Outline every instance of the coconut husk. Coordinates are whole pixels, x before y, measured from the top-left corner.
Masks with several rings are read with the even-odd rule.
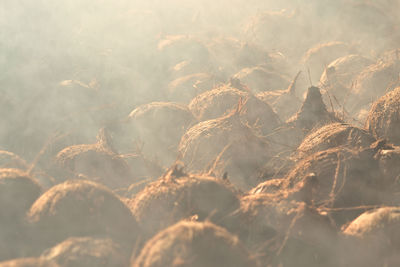
[[[218,82],[216,78],[212,75],[207,73],[196,73],[194,74],[190,74],[176,79],[172,81],[168,85],[168,93],[170,101],[185,103],[189,103],[193,98],[202,93],[206,91],[214,88]]]
[[[282,120],[286,120],[296,113],[301,106],[301,101],[296,95],[296,83],[299,76],[301,72],[298,72],[293,80],[287,89],[283,90],[266,91],[258,94],[257,95],[258,98],[267,103],[272,107]]]
[[[338,83],[342,85],[347,88],[351,87],[353,79],[363,70],[370,65],[373,64],[373,61],[361,55],[355,54],[351,54],[338,58],[327,65],[319,81],[322,86],[330,86],[334,89],[329,90],[330,93],[336,95],[335,86]]]
[[[249,253],[241,244],[237,237],[234,236],[224,229],[208,222],[194,222],[182,221],[160,232],[150,240],[148,241],[138,257],[131,266],[138,267],[175,266],[189,267],[218,266],[235,266],[240,267],[257,266],[256,262],[252,259]]]
[[[339,147],[346,147],[350,149],[357,149],[368,148],[377,140],[365,130],[345,123],[333,123],[323,126],[315,131],[312,131],[303,141],[297,149],[295,157],[298,159],[301,159],[310,155],[314,153],[332,148]]]
[[[341,225],[358,216],[364,209],[347,209],[360,206],[380,204],[379,191],[385,189],[380,177],[378,162],[374,157],[376,151],[370,148],[361,151],[353,150],[346,148],[338,147],[316,153],[298,162],[294,168],[290,171],[285,179],[285,186],[286,190],[291,190],[300,185],[305,183],[305,179],[309,179],[314,176],[311,190],[305,190],[311,195],[307,196],[311,203],[319,208],[328,212],[333,211],[331,215],[337,224]]]
[[[25,170],[29,168],[28,163],[23,159],[17,155],[13,153],[8,151],[0,150],[0,168],[8,168],[25,169]]]
[[[11,223],[15,223],[23,218],[26,212],[32,204],[40,195],[42,190],[37,181],[24,171],[10,168],[0,169],[0,211],[1,215],[0,222],[8,221]]]
[[[16,169],[0,169],[0,224],[1,228],[0,235],[0,261],[26,256],[28,250],[28,229],[25,220],[25,215],[34,201],[40,196],[42,190],[37,181],[24,171]]]
[[[62,267],[60,266],[54,262],[48,261],[42,259],[36,258],[22,258],[18,259],[14,259],[9,261],[0,262],[0,267]]]
[[[337,59],[327,65],[319,81],[323,97],[325,102],[332,106],[332,108],[338,111],[342,111],[351,103],[347,103],[348,98],[352,95],[352,88],[354,85],[353,81],[359,74],[365,68],[373,63],[373,61],[363,56],[352,54]],[[354,114],[350,114],[348,115],[354,116]]]
[[[153,102],[138,107],[129,114],[129,125],[127,125],[127,129],[128,143],[123,145],[131,148],[136,138],[136,143],[142,143],[143,145],[141,152],[149,159],[157,159],[160,165],[166,167],[172,165],[175,161],[177,157],[177,148],[181,137],[185,132],[187,128],[195,122],[193,115],[187,107],[180,104],[168,102]]]
[[[129,256],[123,254],[121,246],[109,239],[105,239],[89,237],[72,237],[43,252],[40,258],[49,261],[55,262],[63,267],[112,267],[110,266],[123,267],[129,265]]]
[[[64,240],[69,237],[74,236],[108,236],[114,238],[119,241],[129,243],[134,242],[139,232],[137,223],[128,207],[113,193],[105,187],[92,181],[78,180],[71,180],[52,187],[39,198],[35,202],[28,213],[28,218],[35,230],[35,234],[34,239],[38,247],[42,247],[46,248]]]
[[[240,114],[243,103],[241,103],[236,111],[221,118],[201,122],[189,129],[182,138],[179,146],[179,150],[182,156],[182,160],[189,171],[194,172],[212,172],[217,176],[222,177],[223,173],[227,172],[230,180],[234,185],[242,189],[246,190],[257,182],[256,174],[259,167],[266,162],[270,155],[266,141],[257,134],[255,130],[241,121]]]
[[[377,138],[387,138],[389,142],[397,145],[400,144],[400,124],[398,121],[398,115],[400,111],[399,103],[400,99],[400,87],[397,88],[383,96],[377,101],[373,105],[369,113],[366,123],[365,128],[373,134]]]
[[[230,86],[223,86],[201,94],[194,98],[189,105],[189,108],[197,119],[200,121],[204,121],[219,118],[225,115],[235,109],[240,99],[247,99],[243,108],[247,111],[242,113],[244,122],[258,127],[264,135],[269,133],[281,124],[277,115],[266,102],[264,103],[250,93],[244,90],[234,88],[234,83],[237,82],[238,84],[236,87],[240,88],[244,85],[232,78]]]
[[[237,221],[239,234],[251,251],[255,251],[259,254],[267,254],[269,258],[262,257],[263,261],[276,266],[280,264],[285,264],[282,266],[331,266],[329,256],[326,251],[330,251],[336,242],[336,232],[330,223],[328,217],[319,213],[316,209],[310,207],[303,202],[299,202],[288,199],[272,194],[258,194],[245,196],[241,200],[241,207],[237,214]]]
[[[351,50],[351,46],[346,43],[333,41],[334,42],[330,42],[322,43],[317,44],[308,50],[303,56],[301,63],[305,66],[310,69],[310,71],[312,82],[319,80],[325,68],[330,62],[346,55],[350,54]]]
[[[208,219],[218,224],[226,216],[239,207],[239,202],[237,194],[231,185],[222,179],[205,176],[193,175],[184,174],[179,168],[175,167],[174,172],[170,172],[156,181],[148,185],[134,197],[130,203],[130,207],[138,222],[144,232],[144,237],[151,237],[161,230],[183,219],[195,216],[198,220],[202,220]]]
[[[367,67],[355,78],[352,90],[353,99],[348,100],[353,104],[348,108],[354,112],[360,110],[365,105],[371,103],[375,99],[379,98],[399,85],[400,58],[398,49],[386,53],[374,64]]]
[[[265,91],[271,91],[289,87],[290,82],[289,78],[284,75],[279,73],[275,71],[268,70],[261,66],[255,66],[257,67],[245,68],[237,73],[232,77],[240,80],[251,89],[252,92],[257,93]]]
[[[276,156],[283,153],[287,154],[296,150],[296,149],[301,143],[305,136],[314,129],[316,129],[326,124],[341,121],[332,113],[328,112],[322,98],[319,88],[315,87],[309,87],[306,98],[298,112],[293,116],[287,120],[285,124],[275,130],[267,136],[267,138],[273,146],[273,150]]]
[[[105,185],[113,189],[128,186],[134,182],[136,177],[132,173],[130,167],[121,155],[120,155],[111,147],[109,145],[110,140],[107,139],[106,129],[102,129],[98,137],[98,142],[94,144],[85,144],[69,146],[59,152],[56,157],[56,162],[62,169],[66,170],[69,177],[83,177]]]
[[[400,218],[400,207],[381,207],[379,208],[370,210],[365,212],[358,217],[342,229],[342,233],[349,240],[349,246],[353,247],[351,258],[357,264],[362,264],[362,266],[397,266],[395,265],[383,265],[386,261],[394,260],[393,256],[398,255],[398,250],[400,246],[399,240],[400,236],[399,228]]]
[[[306,97],[299,111],[291,118],[286,123],[291,124],[298,128],[308,131],[316,127],[319,127],[323,125],[332,122],[336,122],[340,120],[333,114],[327,111],[326,105],[324,104],[319,88],[311,86],[308,90]]]
[[[400,159],[400,147],[388,145],[386,143],[385,146],[381,148],[375,156],[379,161],[379,168],[381,172],[381,177],[382,183],[384,183],[389,192],[397,192],[399,189],[399,185],[398,183],[399,179],[400,167],[398,163]],[[399,203],[400,205],[399,199],[388,192],[388,197],[391,201],[391,202],[396,204]]]
[[[177,64],[184,62],[191,65],[191,66],[183,71],[178,71],[179,76],[186,74],[202,72],[207,71],[207,68],[210,57],[209,51],[202,41],[198,38],[194,36],[186,35],[167,35],[160,40],[158,44],[159,55],[159,59],[162,63],[162,65],[167,66],[169,71],[177,72],[174,68],[176,69]]]

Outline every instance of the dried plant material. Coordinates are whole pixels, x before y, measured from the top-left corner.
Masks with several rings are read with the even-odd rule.
[[[223,86],[203,93],[194,98],[189,105],[189,108],[197,119],[200,121],[204,121],[219,118],[231,112],[235,109],[240,99],[247,99],[244,106],[245,112],[241,113],[243,122],[249,124],[249,125],[258,127],[264,136],[280,125],[280,122],[278,116],[267,103],[261,101],[246,90],[240,89],[243,86],[240,81],[236,81],[238,89],[233,86],[235,81],[231,80],[230,86]]]
[[[114,194],[105,187],[90,181],[80,180],[71,180],[53,187],[43,194],[32,206],[28,214],[28,218],[35,229],[35,240],[39,246],[50,246],[62,241],[67,238],[73,236],[108,236],[130,244],[134,242],[139,233],[137,223],[128,207]]]
[[[400,86],[392,91],[383,96],[377,101],[373,105],[369,113],[366,123],[366,129],[372,133],[376,138],[387,138],[389,142],[396,144],[396,145],[400,144],[400,123],[399,119],[400,107]]]
[[[223,173],[227,172],[229,176],[229,180],[236,186],[245,190],[256,183],[257,171],[267,160],[271,155],[266,141],[257,134],[255,130],[241,121],[240,116],[241,108],[244,106],[242,102],[237,110],[221,118],[201,122],[189,129],[182,138],[179,146],[179,150],[182,156],[182,160],[189,171],[198,172],[212,172],[217,176],[222,177]]]
[[[134,267],[156,267],[166,266],[197,267],[209,266],[210,267],[224,266],[243,267],[253,267],[258,266],[255,261],[251,258],[250,254],[241,244],[237,237],[234,236],[224,229],[208,222],[203,223],[182,221],[160,232],[150,240],[146,244],[139,256],[132,265]]]
[[[239,207],[239,202],[237,194],[231,185],[219,178],[214,178],[206,176],[190,175],[184,173],[175,167],[174,172],[169,172],[167,175],[148,185],[141,191],[130,201],[129,205],[143,231],[145,237],[150,237],[154,235],[159,231],[181,220],[195,215],[200,220],[210,220],[218,224],[221,220]]]
[[[119,267],[129,266],[129,256],[124,255],[122,247],[110,239],[87,237],[72,237],[43,252],[40,258],[49,261],[55,262],[63,267],[110,267],[112,266]]]

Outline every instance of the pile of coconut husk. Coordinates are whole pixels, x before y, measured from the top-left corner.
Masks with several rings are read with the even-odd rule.
[[[258,170],[267,160],[271,156],[271,152],[267,143],[262,137],[258,135],[256,130],[250,126],[242,122],[240,112],[246,112],[242,109],[244,103],[240,102],[237,109],[225,116],[220,118],[201,122],[189,129],[182,138],[179,147],[182,159],[186,167],[190,172],[205,173],[213,173],[218,177],[222,177],[226,171],[230,181],[236,186],[242,189],[246,190],[258,183],[256,174]]]
[[[103,127],[98,136],[98,142],[94,144],[87,144],[75,145],[67,147],[58,153],[56,157],[56,162],[66,173],[59,175],[63,175],[65,179],[83,177],[105,185],[111,188],[118,188],[131,185],[135,181],[135,177],[131,171],[130,167],[121,155],[118,154],[112,146],[110,137],[107,131]]]
[[[328,124],[314,131],[307,135],[299,146],[296,151],[296,158],[301,159],[310,155],[316,152],[318,152],[332,148],[339,147],[346,147],[350,149],[359,149],[368,148],[377,140],[365,130],[351,125],[346,123],[331,123],[333,124]]]
[[[241,199],[241,208],[237,211],[235,223],[237,224],[237,228],[232,227],[245,242],[249,249],[256,252],[264,262],[276,267],[281,264],[284,266],[332,266],[333,255],[329,255],[327,251],[331,252],[336,242],[336,233],[335,229],[331,224],[328,217],[320,213],[315,209],[302,202],[291,200],[282,195],[270,194],[259,194],[253,195],[251,194]]]
[[[217,226],[208,222],[196,222],[182,221],[160,232],[150,240],[146,244],[140,254],[132,265],[134,267],[178,266],[185,267],[202,267],[206,266],[213,267],[222,266],[245,267],[253,267],[258,266],[249,253],[242,245],[238,239],[223,228]]]
[[[129,265],[129,256],[125,255],[122,247],[108,238],[78,237],[71,237],[51,248],[50,248],[43,252],[40,258],[47,261],[55,262],[63,267],[109,267],[113,266],[118,267],[125,267]],[[131,251],[129,251],[129,255],[130,255]]]
[[[397,88],[383,96],[377,101],[373,105],[369,113],[366,123],[366,128],[377,138],[387,138],[389,142],[397,145],[400,144],[400,123],[398,115],[400,111],[400,87]]]
[[[70,180],[51,188],[37,199],[28,212],[28,218],[34,230],[32,242],[36,244],[36,249],[47,248],[73,236],[103,236],[110,237],[129,246],[135,240],[139,233],[138,227],[137,223],[128,207],[113,193],[105,187],[92,181],[78,180]]]
[[[287,88],[290,83],[289,78],[282,74],[275,71],[268,70],[262,66],[255,66],[257,67],[245,68],[234,75],[232,77],[241,80],[244,84],[248,86],[252,92],[257,93],[265,91],[269,91],[276,90],[284,88]]]
[[[297,97],[296,92],[296,83],[299,76],[301,72],[298,72],[293,80],[287,89],[281,90],[277,90],[261,92],[257,95],[257,97],[270,105],[279,116],[283,120],[287,120],[296,113],[301,106],[301,100]]]
[[[195,217],[199,220],[210,220],[217,224],[221,223],[221,220],[239,207],[239,201],[235,190],[223,177],[218,178],[196,175],[190,175],[183,172],[179,165],[176,165],[164,175],[155,182],[149,184],[130,201],[129,205],[139,224],[143,232],[143,237],[148,238],[154,235],[159,231],[185,218]]]
[[[197,119],[200,121],[204,121],[219,118],[231,112],[236,108],[238,103],[241,99],[246,101],[243,107],[246,111],[241,113],[243,116],[243,121],[251,126],[254,126],[259,128],[262,134],[266,135],[279,126],[280,122],[278,116],[267,103],[265,103],[257,98],[249,92],[244,89],[242,84],[238,81],[231,79],[231,82],[229,86],[223,86],[201,94],[194,98],[189,105],[189,108]],[[232,86],[236,84],[236,89]]]
[[[161,166],[168,167],[175,162],[177,155],[177,147],[182,136],[185,132],[195,121],[194,117],[190,111],[185,105],[168,102],[154,102],[137,107],[129,114],[129,121],[126,129],[127,143],[122,144],[120,151],[129,152],[135,151],[134,143],[138,144],[142,144],[141,152],[149,159],[156,159]],[[126,151],[127,146],[131,150]]]

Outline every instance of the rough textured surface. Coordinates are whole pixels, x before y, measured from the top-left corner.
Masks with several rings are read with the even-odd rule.
[[[55,186],[51,188],[40,197],[32,206],[28,214],[29,219],[35,229],[35,236],[37,243],[48,247],[57,243],[71,236],[109,236],[118,240],[124,241],[129,243],[134,242],[138,234],[138,226],[129,208],[114,194],[110,190],[103,186],[90,181],[80,180],[71,180]]]
[[[369,113],[366,123],[366,128],[377,138],[387,138],[391,142],[395,144],[400,144],[400,121],[399,117],[400,109],[400,87],[397,88],[383,96],[377,101],[373,105]]]
[[[41,258],[46,260],[55,262],[63,267],[123,267],[129,265],[129,256],[124,255],[121,247],[110,239],[104,239],[88,237],[72,237],[43,252]]]
[[[8,261],[2,262],[0,262],[0,267],[62,267],[53,262],[47,261],[42,259],[34,258],[22,258],[20,259],[16,259]]]
[[[245,267],[253,267],[258,265],[251,259],[249,254],[237,238],[222,228],[214,225],[208,222],[203,223],[182,221],[160,232],[150,240],[149,240],[136,260],[131,267],[161,267],[166,266],[199,267],[207,266],[212,267],[222,266]]]
[[[217,88],[199,95],[193,99],[189,105],[189,108],[197,119],[200,121],[204,121],[218,118],[223,116],[235,109],[241,99],[246,101],[243,108],[246,111],[242,113],[242,120],[250,125],[258,127],[263,134],[267,134],[280,125],[280,122],[278,116],[267,103],[264,103],[247,91],[238,89],[231,86],[223,86],[218,88]],[[239,82],[238,87],[242,87]]]
[[[232,187],[221,179],[204,176],[190,175],[180,174],[184,176],[175,177],[172,173],[150,184],[143,190],[137,194],[135,198],[131,201],[130,206],[141,227],[144,232],[145,237],[151,237],[161,230],[183,219],[195,216],[200,220],[208,219],[217,223],[223,218],[239,207],[239,201],[236,193]]]
[[[331,123],[333,124],[328,124],[314,131],[307,135],[303,141],[297,149],[296,153],[296,157],[300,159],[310,155],[316,152],[318,152],[332,148],[343,146],[352,149],[368,148],[377,140],[365,130],[345,123]]]
[[[243,189],[247,189],[256,182],[256,173],[259,167],[266,162],[270,155],[266,141],[258,135],[254,129],[243,123],[240,119],[239,111],[235,111],[226,116],[216,119],[201,122],[189,129],[182,138],[179,146],[179,150],[182,156],[182,160],[189,171],[200,172],[207,172],[212,171],[217,176],[222,177],[226,171],[230,180],[235,186]]]
[[[129,123],[126,134],[130,138],[124,149],[133,147],[135,140],[138,145],[143,144],[142,153],[149,158],[156,158],[163,167],[168,167],[177,159],[177,148],[180,139],[187,129],[189,127],[195,122],[193,115],[187,107],[181,104],[166,102],[154,102],[137,107],[129,114]]]

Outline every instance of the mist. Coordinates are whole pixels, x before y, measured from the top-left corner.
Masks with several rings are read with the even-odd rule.
[[[400,0],[340,0],[336,1],[202,0],[93,1],[85,0],[55,1],[1,0],[0,8],[0,153],[0,180],[5,177],[1,171],[9,168],[21,170],[41,187],[42,198],[52,187],[74,180],[89,180],[105,186],[127,209],[145,235],[133,240],[120,240],[111,234],[100,232],[95,234],[113,239],[130,260],[120,266],[154,266],[141,264],[148,255],[138,255],[150,251],[150,244],[165,231],[200,231],[203,227],[230,244],[238,238],[247,252],[235,247],[233,251],[240,251],[258,266],[294,266],[300,253],[305,255],[299,266],[356,266],[368,263],[342,249],[358,245],[357,254],[376,254],[371,264],[396,264],[395,253],[376,253],[344,229],[360,215],[378,206],[398,206],[396,157],[387,155],[398,151],[397,126],[388,111],[379,113],[379,107],[387,107],[385,96],[400,86],[400,68],[398,52],[400,37]],[[145,194],[156,194],[165,184],[178,191],[170,182],[181,177],[183,186],[203,193],[194,198],[182,191],[183,199],[188,198],[202,210],[195,212],[178,205],[179,215],[174,219],[135,214]],[[65,240],[61,238],[37,247],[29,242],[19,250],[19,242],[10,254],[0,254],[0,261],[26,257],[40,257],[41,252]],[[28,239],[41,243],[35,235],[37,225],[26,219],[36,197],[27,205],[17,229],[3,230],[4,242],[12,233],[21,231],[21,243]],[[194,185],[188,177],[199,179],[200,184],[211,177],[217,185],[208,190],[233,198],[229,205],[215,207],[200,197],[215,199]],[[365,194],[349,197],[346,192],[358,188],[349,179],[365,190]],[[353,208],[368,206],[353,213],[334,213],[336,208]],[[312,201],[302,197],[303,191],[312,192],[327,192],[330,199],[310,192]],[[304,224],[310,221],[317,226],[319,235],[312,235]],[[313,174],[320,180],[317,189],[307,183]],[[203,222],[208,225],[187,226],[180,220]],[[146,225],[158,220],[167,221],[148,230]],[[272,243],[263,251],[264,233]],[[242,220],[248,217],[255,221],[245,227]],[[284,216],[278,206],[284,205],[289,210]],[[336,198],[323,188],[331,185]],[[339,181],[343,182],[341,190],[334,190]],[[202,246],[200,256],[207,258],[207,254]],[[398,252],[396,243],[387,249]],[[302,230],[311,236],[296,236]],[[372,104],[379,100],[383,103],[379,106]],[[292,226],[299,219],[299,228]],[[218,213],[225,208],[229,213]],[[178,198],[170,202],[181,203]]]

